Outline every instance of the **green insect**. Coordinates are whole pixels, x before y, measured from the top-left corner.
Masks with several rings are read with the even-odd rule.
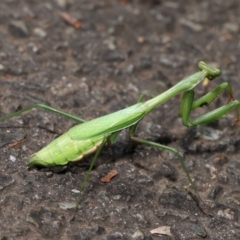
[[[61,165],[80,160],[87,155],[96,152],[87,175],[84,180],[83,187],[94,164],[102,148],[106,144],[111,145],[115,140],[119,132],[125,128],[129,128],[129,136],[132,141],[167,150],[176,154],[187,177],[193,188],[196,189],[192,180],[184,164],[183,159],[179,152],[174,148],[140,138],[134,136],[135,131],[138,124],[142,119],[146,115],[161,104],[178,94],[183,93],[180,108],[179,115],[182,119],[183,124],[188,127],[209,123],[218,119],[235,107],[238,107],[238,117],[236,123],[240,118],[240,101],[233,99],[233,92],[230,84],[226,82],[223,83],[202,97],[194,101],[194,88],[206,78],[211,80],[220,75],[221,71],[208,65],[201,61],[197,64],[200,71],[192,75],[181,80],[177,84],[161,94],[145,102],[142,102],[143,96],[141,96],[136,104],[119,111],[88,121],[86,121],[78,117],[42,104],[36,104],[15,113],[0,118],[1,121],[8,119],[34,108],[42,108],[68,117],[82,123],[73,127],[59,137],[55,139],[48,145],[38,152],[32,155],[29,160],[28,165],[30,167],[38,165],[49,167],[50,166]],[[190,120],[190,114],[192,110],[209,103],[225,88],[228,92],[230,97],[228,103],[214,110],[200,116],[193,120]]]

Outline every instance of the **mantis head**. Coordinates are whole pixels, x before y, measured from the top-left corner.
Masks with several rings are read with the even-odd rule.
[[[202,61],[199,61],[198,64],[198,68],[202,71],[206,72],[206,78],[210,79],[208,80],[212,80],[216,77],[217,77],[221,75],[221,70],[213,67],[209,65]]]

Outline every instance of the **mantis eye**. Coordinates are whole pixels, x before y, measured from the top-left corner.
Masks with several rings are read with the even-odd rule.
[[[211,80],[212,80],[216,77],[220,75],[221,75],[221,70],[213,67],[209,65],[202,61],[199,61],[198,63],[198,67],[201,71],[205,71],[207,73],[206,77]]]

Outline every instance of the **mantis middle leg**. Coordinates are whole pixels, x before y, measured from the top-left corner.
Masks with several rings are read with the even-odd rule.
[[[137,123],[133,125],[129,128],[129,136],[132,141],[150,146],[160,148],[158,149],[163,149],[173,153],[176,155],[187,177],[187,178],[199,199],[201,199],[198,193],[195,185],[184,163],[183,158],[177,149],[168,146],[144,139],[137,137],[133,136],[137,127],[138,123]]]

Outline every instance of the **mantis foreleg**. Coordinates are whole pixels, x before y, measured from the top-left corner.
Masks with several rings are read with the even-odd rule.
[[[207,105],[216,98],[219,94],[221,92],[225,89],[228,91],[229,95],[228,103],[229,102],[232,100],[234,100],[232,87],[231,86],[228,82],[225,82],[221,84],[213,90],[206,94],[202,97],[194,101],[192,104],[191,110],[195,109],[204,105]]]
[[[235,100],[224,105],[214,110],[200,116],[193,120],[190,120],[190,114],[192,110],[198,107],[211,102],[222,90],[226,88],[228,90],[230,97],[229,96],[229,101],[233,99],[232,89],[229,83],[223,83],[216,88],[212,91],[195,101],[193,100],[194,98],[194,90],[191,90],[184,92],[182,97],[180,109],[180,114],[178,114],[182,117],[182,121],[185,126],[190,127],[194,126],[208,123],[217,120],[234,108],[237,107],[238,109],[238,117],[236,121],[237,122],[239,121],[240,117],[240,102],[239,100]]]

